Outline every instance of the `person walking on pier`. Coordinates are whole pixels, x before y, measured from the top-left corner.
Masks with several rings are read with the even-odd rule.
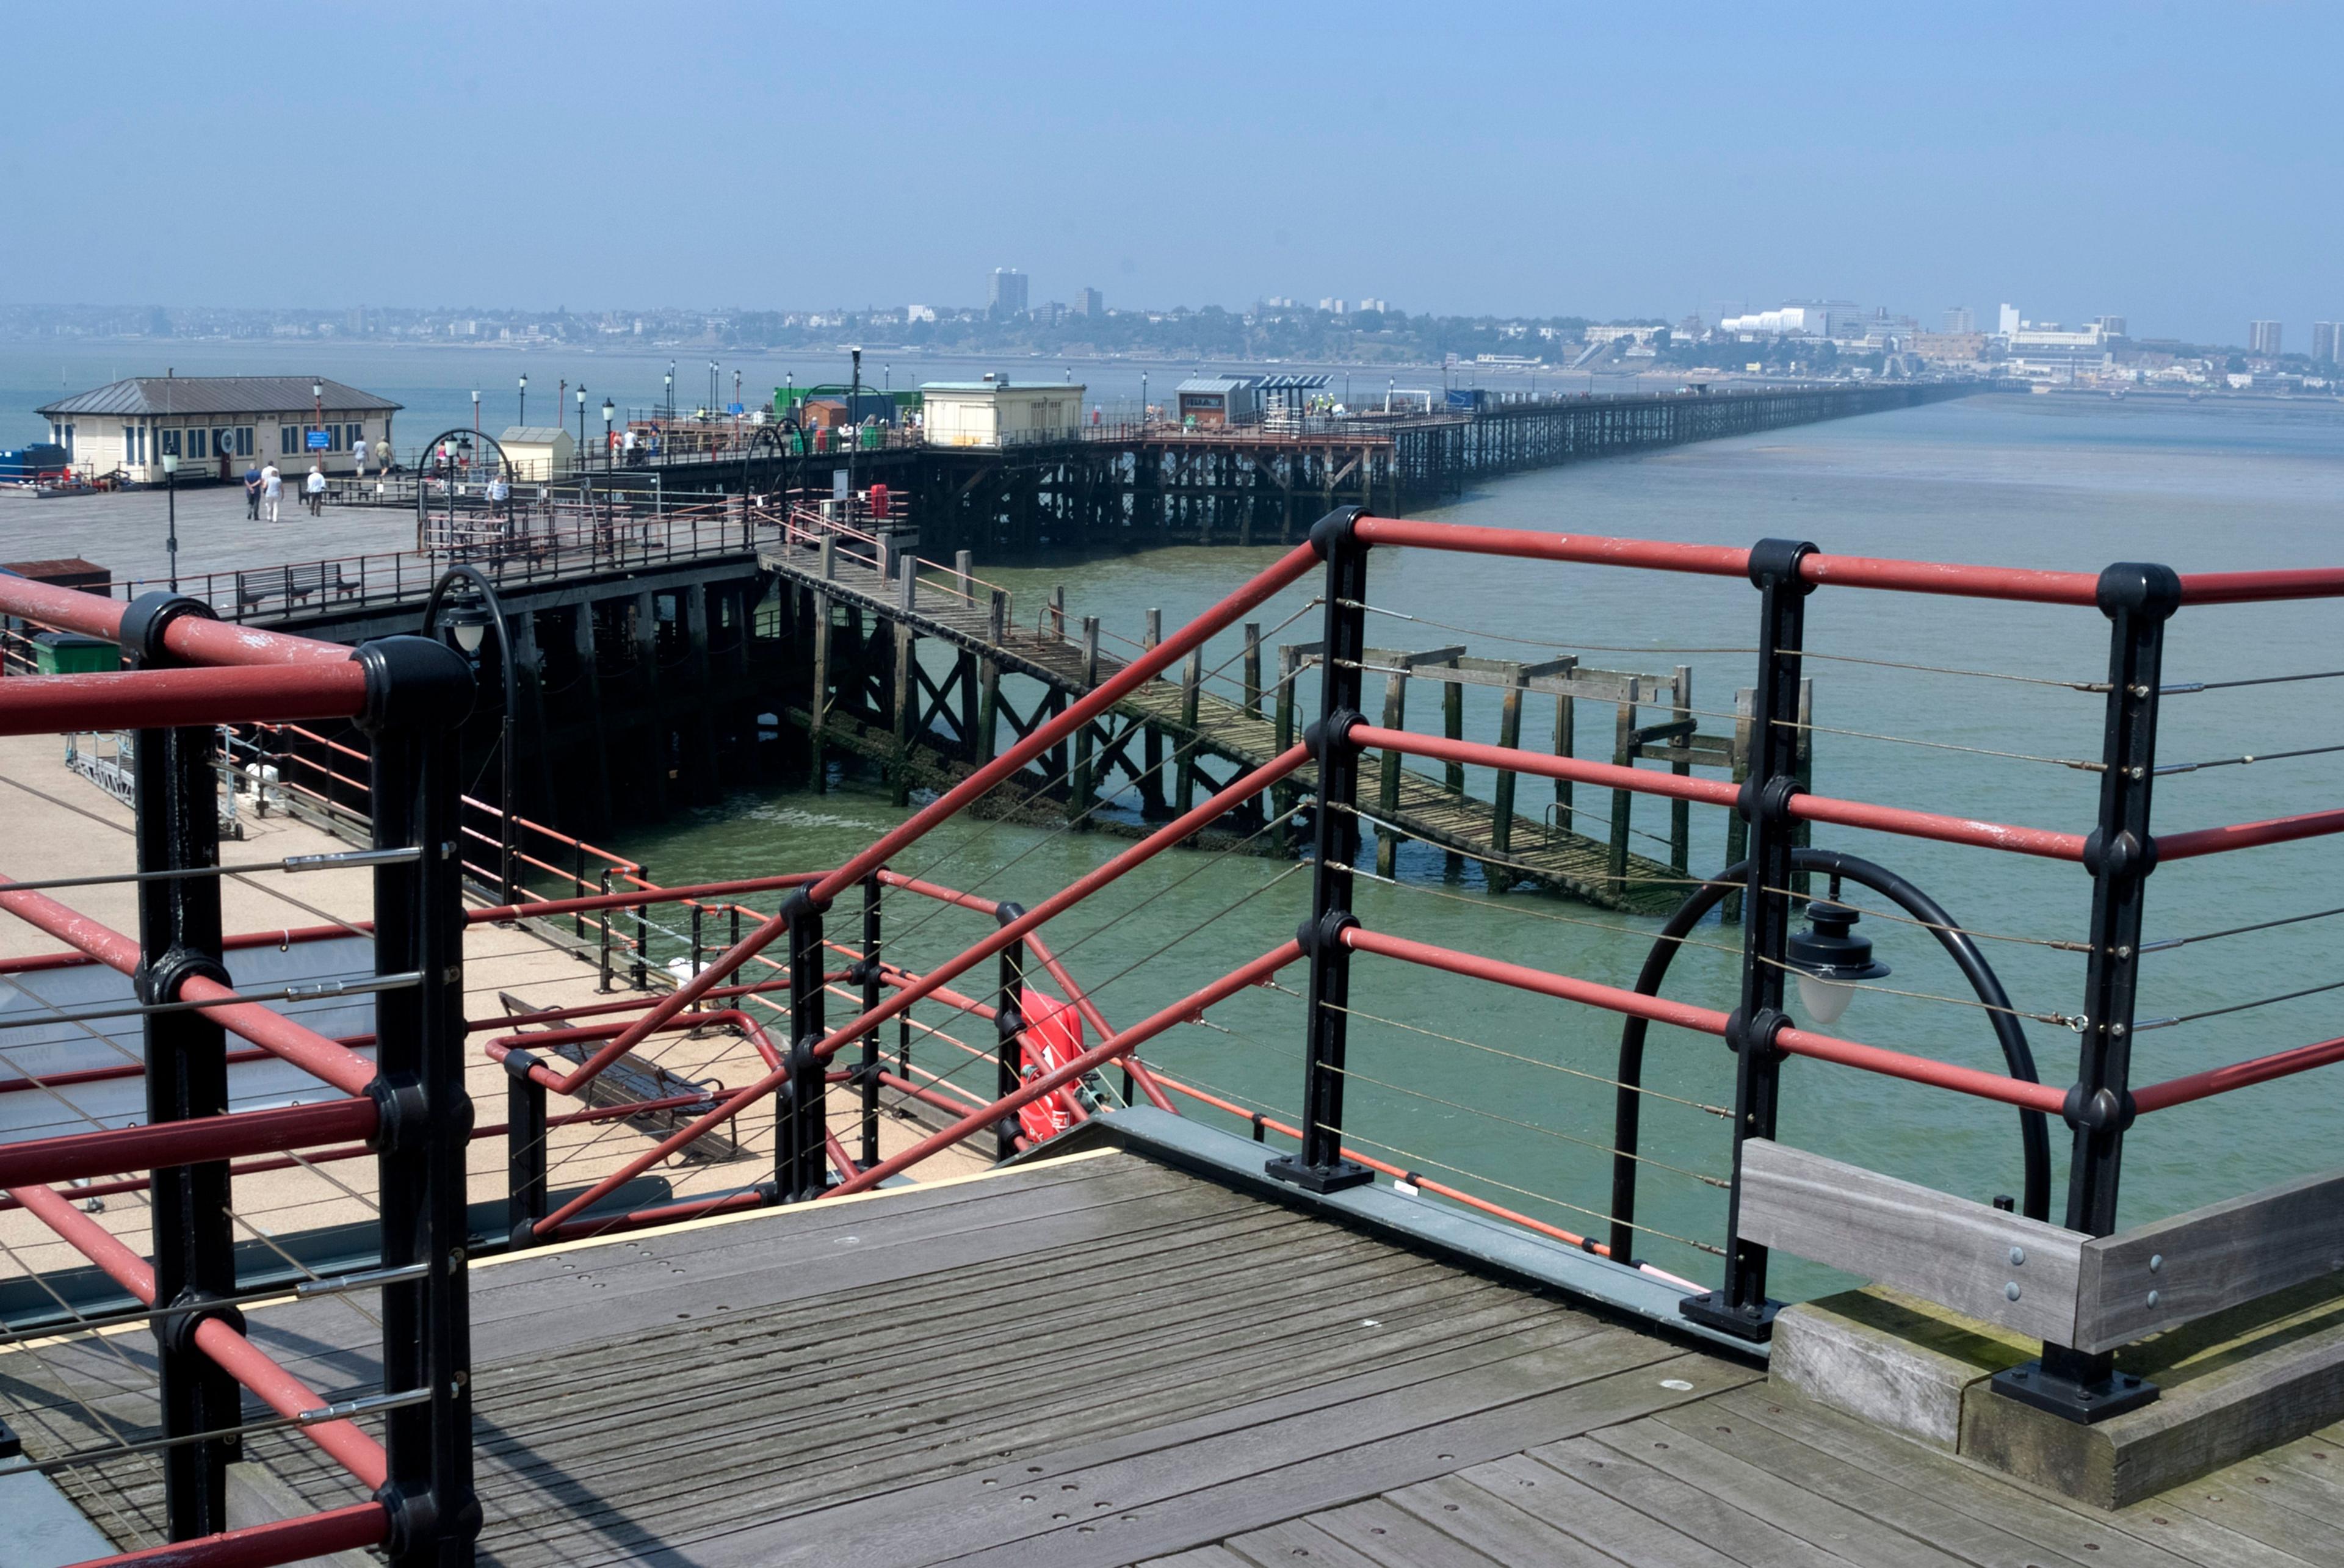
[[[322,505],[327,487],[326,478],[318,465],[313,461],[305,482],[307,501],[312,517],[322,517]]]
[[[282,476],[276,465],[272,461],[263,467],[260,473],[260,482],[264,516],[261,520],[272,523],[278,522],[282,487]]]
[[[248,502],[248,516],[250,521],[258,521],[263,481],[262,471],[257,464],[250,464],[242,478]]]

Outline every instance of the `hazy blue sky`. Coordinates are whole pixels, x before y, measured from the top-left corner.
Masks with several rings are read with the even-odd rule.
[[[122,0],[113,5],[11,7],[0,113],[0,297],[17,302],[812,306],[978,301],[991,267],[1028,270],[1037,303],[1095,284],[1115,303],[1238,305],[1265,294],[1382,296],[1406,310],[1643,315],[1825,295],[1919,312],[2014,299],[2036,319],[2124,313],[2137,334],[2242,340],[2248,317],[2278,316],[2303,348],[2311,319],[2344,319],[2344,10],[2333,5],[1105,5],[324,4],[234,10]]]

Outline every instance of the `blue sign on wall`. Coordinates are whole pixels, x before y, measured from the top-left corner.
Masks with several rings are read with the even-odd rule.
[[[329,447],[329,434],[326,430],[313,429],[306,431],[306,440],[307,448],[311,450],[324,450]]]

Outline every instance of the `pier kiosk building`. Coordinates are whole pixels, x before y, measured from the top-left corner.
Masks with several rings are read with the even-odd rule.
[[[988,375],[979,381],[928,383],[922,386],[926,439],[929,445],[995,448],[1025,441],[1073,440],[1079,430],[1086,385],[1068,382],[1014,382],[1006,375]]]
[[[330,474],[351,471],[359,450],[390,436],[392,418],[403,405],[334,380],[308,376],[186,378],[131,377],[45,405],[35,410],[50,422],[51,440],[66,450],[72,470],[86,479],[114,477],[129,483],[163,483],[165,457],[178,459],[178,477],[227,480],[254,461],[271,460],[288,470],[316,460]]]

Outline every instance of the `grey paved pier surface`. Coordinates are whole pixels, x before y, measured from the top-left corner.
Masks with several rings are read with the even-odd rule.
[[[2331,1431],[2116,1515],[2052,1499],[1767,1389],[1756,1370],[1124,1151],[1037,1163],[982,1178],[532,1253],[473,1271],[482,1561],[505,1565],[1020,1564],[1020,1568],[1217,1568],[1650,1564],[1659,1568],[2291,1568],[2344,1561],[2343,1431]],[[148,1359],[143,1335],[0,1358],[0,1398],[18,1405],[35,1448],[94,1441],[55,1396],[59,1380],[128,1418],[115,1387]],[[315,1385],[338,1393],[373,1376],[372,1330],[345,1301],[255,1311],[255,1336]],[[157,1512],[153,1463],[125,1462],[61,1479],[123,1545],[145,1539]],[[276,1491],[315,1507],[357,1501],[358,1488],[294,1436],[248,1440]]]
[[[416,522],[409,510],[326,506],[321,518],[312,518],[297,499],[300,473],[288,472],[278,523],[248,521],[241,484],[183,488],[176,495],[182,582],[200,573],[414,548]],[[167,514],[172,499],[161,489],[42,498],[13,487],[0,487],[0,562],[77,556],[111,570],[116,581],[162,578],[167,568]]]

